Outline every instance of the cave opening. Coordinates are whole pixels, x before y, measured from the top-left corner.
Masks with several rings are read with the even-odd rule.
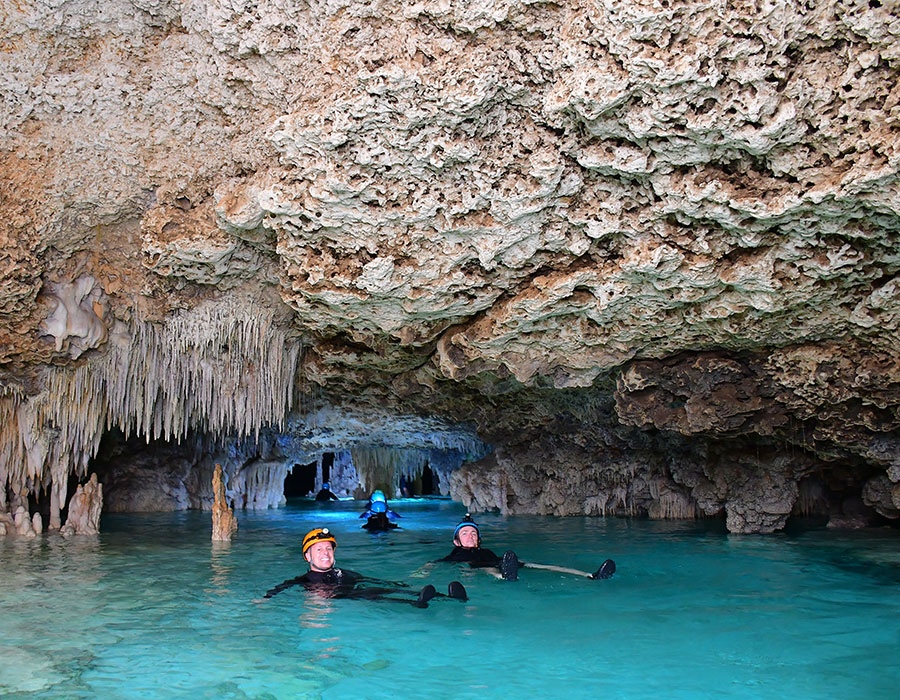
[[[421,482],[421,486],[419,490],[420,495],[425,496],[434,495],[433,473],[429,465],[426,465],[423,469],[422,474],[420,478]]]
[[[294,464],[293,468],[287,474],[284,481],[284,496],[288,499],[308,496],[315,491],[318,462],[312,462],[307,464]]]
[[[423,497],[441,495],[436,489],[436,476],[427,463],[422,469],[419,475],[409,478],[405,476],[401,476],[399,483],[400,497],[414,497],[419,496]]]
[[[331,479],[331,470],[334,464],[334,454],[330,452],[327,452],[323,454],[321,461],[322,463],[322,482],[327,484]]]
[[[51,488],[43,488],[30,492],[27,496],[27,506],[30,514],[40,514],[41,522],[45,530],[52,524]],[[60,506],[56,515],[61,523],[65,523],[68,517],[69,505],[80,483],[86,480],[86,477],[80,479],[73,476],[68,479],[64,501]]]

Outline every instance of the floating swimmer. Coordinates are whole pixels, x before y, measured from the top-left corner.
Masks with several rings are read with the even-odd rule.
[[[437,593],[435,587],[429,584],[417,592],[404,583],[387,581],[368,577],[352,571],[335,567],[334,551],[337,545],[335,536],[326,528],[316,528],[307,533],[302,542],[302,554],[310,566],[306,574],[285,581],[266,592],[262,599],[268,599],[294,586],[300,586],[323,597],[389,601],[407,603],[420,608],[426,608],[430,600],[437,597],[467,600],[466,590],[459,581],[450,582],[447,595]]]
[[[571,568],[520,561],[513,550],[507,550],[501,558],[492,551],[481,547],[480,528],[468,513],[455,528],[453,538],[454,549],[449,555],[436,561],[466,563],[475,568],[488,568],[496,577],[511,581],[518,580],[518,569],[523,568],[543,569],[582,576],[592,579],[609,579],[616,570],[614,560],[606,559],[596,572],[590,573]]]

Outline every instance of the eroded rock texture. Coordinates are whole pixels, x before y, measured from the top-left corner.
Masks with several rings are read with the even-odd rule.
[[[778,530],[791,513],[830,513],[838,523],[900,516],[898,237],[900,233],[900,7],[897,2],[516,1],[449,2],[84,0],[31,0],[3,8],[0,174],[0,472],[0,510],[12,513],[36,493],[50,501],[49,525],[57,528],[72,476],[81,481],[109,428],[151,439],[178,440],[195,431],[223,440],[256,440],[267,429],[283,437],[283,469],[297,425],[303,440],[351,432],[356,445],[376,450],[402,444],[410,419],[459,428],[445,443],[477,460],[469,429],[496,448],[494,455],[453,472],[450,491],[473,506],[519,512],[684,516],[725,514],[731,531]],[[359,423],[315,423],[322,409],[365,418]]]

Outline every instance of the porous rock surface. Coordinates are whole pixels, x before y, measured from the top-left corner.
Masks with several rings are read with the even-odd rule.
[[[323,404],[403,423],[410,416],[474,427],[495,452],[452,473],[451,492],[472,507],[559,514],[628,514],[667,517],[725,514],[732,532],[766,532],[782,527],[792,511],[845,517],[841,503],[864,501],[862,519],[900,515],[900,342],[900,247],[900,4],[894,1],[576,0],[562,4],[536,1],[183,0],[34,0],[3,7],[0,61],[0,418],[0,481],[7,484],[0,508],[11,513],[27,493],[45,489],[64,501],[70,473],[84,479],[103,432],[112,426],[150,438],[177,438],[194,429],[241,440],[266,428],[285,431]],[[341,434],[340,423],[316,427]]]

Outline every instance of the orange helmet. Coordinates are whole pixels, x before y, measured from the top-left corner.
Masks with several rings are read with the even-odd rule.
[[[318,528],[312,530],[305,535],[302,542],[302,553],[305,555],[309,548],[314,544],[321,541],[326,541],[331,542],[334,549],[337,546],[335,537],[331,534],[327,528]]]

